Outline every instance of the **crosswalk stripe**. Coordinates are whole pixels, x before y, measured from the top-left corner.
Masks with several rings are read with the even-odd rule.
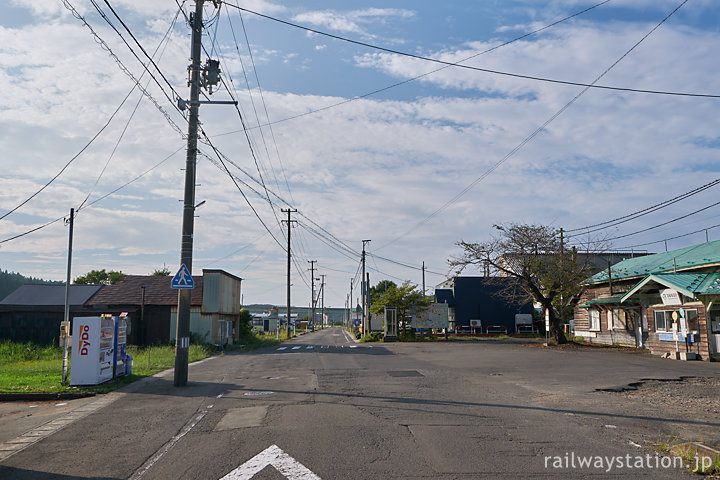
[[[287,347],[281,347],[277,348],[277,351],[281,351],[287,349]]]

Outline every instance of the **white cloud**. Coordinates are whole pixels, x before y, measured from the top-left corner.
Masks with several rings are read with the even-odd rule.
[[[715,101],[590,90],[537,137],[454,204],[385,249],[380,246],[404,234],[489,169],[577,93],[578,89],[449,68],[419,80],[423,89],[386,92],[384,99],[368,98],[262,129],[273,168],[258,128],[249,132],[267,186],[290,201],[284,178],[290,183],[294,206],[358,251],[361,238],[373,238],[369,250],[390,258],[444,272],[455,241],[484,239],[491,224],[509,221],[551,223],[569,228],[660,201],[717,177],[718,124]],[[41,187],[97,132],[133,85],[78,21],[56,10],[44,12],[43,23],[17,28],[0,28],[0,85],[7,94],[0,109],[2,191],[0,205],[4,213]],[[110,268],[140,275],[177,262],[185,162],[184,150],[140,181],[84,211],[78,216],[74,276],[94,268]],[[284,252],[266,232],[224,171],[201,157],[198,166],[196,200],[208,202],[196,212],[195,269],[210,264],[249,279],[242,285],[247,303],[283,298]],[[583,81],[591,80],[643,34],[650,24],[577,22],[477,58],[472,64],[487,68]],[[714,58],[720,44],[717,33],[669,23],[659,29],[601,83],[654,89],[708,91],[720,72]],[[66,214],[87,195],[108,158],[139,96],[134,94],[106,131],[50,188],[0,224],[0,240]],[[425,62],[380,54],[359,56],[355,65],[338,64],[339,81],[346,85],[347,97],[308,94],[301,86],[318,77],[287,77],[287,87],[279,91],[263,88],[270,119],[278,120],[342,101],[383,84],[383,77],[372,78],[373,71],[404,79],[435,68]],[[154,107],[144,99],[91,200],[130,180],[184,144]],[[0,244],[3,267],[46,278],[63,279],[68,230],[60,222],[20,240]],[[333,251],[300,225],[293,234],[299,264],[317,257],[319,265],[355,273],[357,262]],[[413,18],[413,12],[388,9],[363,9],[312,17],[324,27],[357,29],[362,34],[372,21]],[[159,65],[178,92],[186,95],[187,29],[180,24]],[[324,46],[311,41],[303,52],[257,36],[253,48],[256,64],[279,69],[287,55],[308,56]],[[243,132],[213,138],[215,145],[254,177],[259,178]],[[225,106],[202,106],[203,128],[211,135],[239,128],[236,110]],[[239,181],[239,186],[282,244],[281,230],[259,186],[229,163],[229,169],[260,192],[259,196]],[[141,43],[155,46],[164,32],[162,21],[141,19],[141,10],[162,7],[137,5],[129,16]],[[455,61],[496,44],[481,40],[441,50],[427,48],[427,55]],[[137,76],[142,69],[112,31],[93,21],[93,25]],[[328,272],[330,303],[341,305],[349,274]],[[420,282],[420,273],[377,260],[377,268],[391,275]],[[186,126],[153,82],[147,87],[185,131]],[[303,304],[308,288],[293,270],[293,297]],[[246,92],[238,100],[248,126],[257,124]],[[239,60],[228,55],[223,66],[237,82],[241,69]],[[668,219],[691,208],[680,205],[664,214]],[[273,139],[282,155],[284,174],[277,159]],[[695,206],[712,203],[707,197],[697,198]],[[386,276],[372,271],[373,283]],[[272,197],[277,209],[286,206]],[[441,279],[428,277],[429,286]]]
[[[368,9],[349,11],[350,12],[324,11],[314,11],[298,14],[293,17],[293,21],[322,27],[341,32],[345,32],[356,33],[364,35],[371,35],[360,24],[379,23],[383,23],[389,18],[402,18],[406,19],[415,16],[415,12],[403,9],[383,8],[368,8]]]

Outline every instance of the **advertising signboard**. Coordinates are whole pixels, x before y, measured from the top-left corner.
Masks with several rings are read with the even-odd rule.
[[[412,324],[413,328],[438,329],[448,328],[449,312],[447,303],[437,303],[435,304],[431,304],[428,308],[422,309],[418,309],[415,313]]]

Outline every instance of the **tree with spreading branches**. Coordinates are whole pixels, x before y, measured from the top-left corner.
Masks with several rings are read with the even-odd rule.
[[[590,261],[592,254],[601,251],[601,242],[595,242],[591,245],[571,246],[566,245],[560,231],[552,227],[543,225],[510,224],[508,225],[494,225],[497,235],[489,241],[476,243],[461,241],[456,244],[463,250],[460,255],[449,259],[449,264],[460,273],[466,268],[474,266],[499,277],[511,277],[520,280],[509,284],[511,288],[501,290],[499,294],[509,300],[522,301],[532,300],[541,306],[544,311],[549,311],[550,333],[558,344],[568,343],[561,324],[561,309],[566,309],[577,301],[582,292],[581,282],[594,273],[594,267]],[[522,288],[515,288],[518,282]]]

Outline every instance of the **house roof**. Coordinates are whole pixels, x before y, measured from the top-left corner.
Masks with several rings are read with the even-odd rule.
[[[624,260],[614,265],[610,269],[613,280],[622,280],[643,277],[650,274],[669,273],[683,270],[687,271],[720,264],[720,240],[714,241],[661,253]],[[584,285],[608,282],[608,270],[606,269],[583,281]]]
[[[147,276],[125,275],[116,284],[105,286],[87,303],[92,306],[101,305],[140,305],[142,301],[142,287],[145,287],[145,305],[178,305],[178,290],[170,288],[172,276]],[[193,276],[195,287],[191,292],[191,306],[202,306],[203,276]]]
[[[0,302],[0,307],[21,306],[39,307],[65,305],[66,285],[31,284],[21,286],[11,293]],[[69,304],[76,307],[83,305],[101,289],[101,285],[70,285],[69,294]]]
[[[720,272],[713,272],[709,273],[676,273],[649,275],[637,284],[629,291],[622,296],[621,302],[627,302],[632,296],[646,288],[648,284],[658,284],[666,288],[675,290],[690,298],[697,298],[697,295],[707,295],[720,294]]]

